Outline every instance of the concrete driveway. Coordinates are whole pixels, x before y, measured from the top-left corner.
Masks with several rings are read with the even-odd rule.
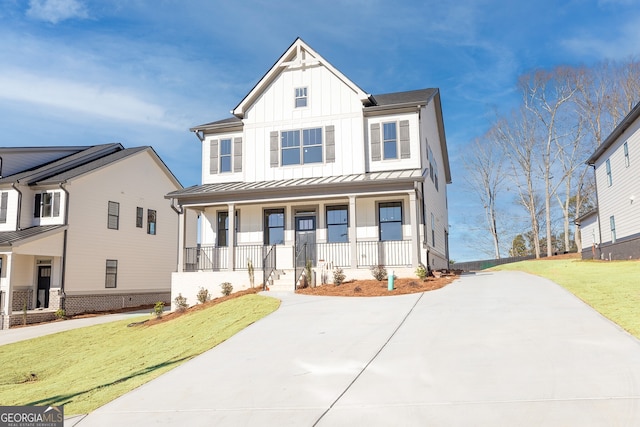
[[[372,298],[332,298],[282,294],[282,308],[208,352],[85,416],[74,419],[77,426],[149,425],[228,426],[624,426],[640,425],[640,343],[556,284],[524,273],[504,272],[469,275],[438,291],[404,296]]]

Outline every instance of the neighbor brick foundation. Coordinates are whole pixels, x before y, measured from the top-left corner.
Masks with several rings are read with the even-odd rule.
[[[164,302],[166,306],[171,304],[171,291],[166,292],[144,293],[129,293],[101,295],[67,295],[64,303],[64,307],[66,315],[73,315],[82,313],[99,312],[140,306],[145,305],[152,305],[159,301]]]

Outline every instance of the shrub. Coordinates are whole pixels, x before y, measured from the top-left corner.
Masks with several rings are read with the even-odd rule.
[[[63,319],[66,317],[66,313],[64,309],[63,309],[60,308],[55,311],[55,317],[58,319]]]
[[[202,287],[201,287],[197,294],[197,299],[199,303],[203,304],[211,299],[210,293],[209,292],[206,288]]]
[[[371,268],[371,272],[373,276],[376,280],[381,281],[385,280],[387,277],[387,272],[386,268],[382,265],[381,265],[376,266]]]
[[[337,286],[341,285],[344,281],[346,277],[342,268],[336,268],[333,272],[333,283]]]
[[[428,271],[425,267],[424,265],[420,264],[416,269],[415,273],[417,277],[424,281],[427,277],[428,275]]]
[[[151,314],[155,314],[156,318],[161,318],[163,314],[164,308],[164,302],[160,301],[157,301],[154,306],[153,313]]]
[[[181,293],[174,299],[175,304],[177,308],[177,311],[181,312],[185,311],[188,307],[187,300],[187,298],[182,296]]]
[[[222,289],[222,293],[224,296],[228,296],[229,295],[232,293],[233,287],[230,282],[225,282],[219,285]]]
[[[362,290],[360,286],[356,286],[354,289],[354,292],[357,293],[362,292]]]

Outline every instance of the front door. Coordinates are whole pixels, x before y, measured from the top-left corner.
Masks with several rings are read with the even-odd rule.
[[[49,308],[49,294],[51,282],[51,266],[38,266],[38,277],[37,304],[36,308]]]
[[[296,218],[296,267],[305,267],[307,259],[311,260],[313,267],[316,263],[316,216],[300,216]],[[302,251],[306,251],[306,253],[302,253]]]

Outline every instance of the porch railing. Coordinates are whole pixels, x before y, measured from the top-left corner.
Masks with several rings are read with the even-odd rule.
[[[363,241],[357,242],[358,262],[358,267],[370,267],[379,265],[390,266],[411,266],[412,262],[411,244],[411,240],[400,240],[396,241]]]
[[[265,256],[262,264],[263,266],[263,290],[267,290],[267,282],[276,269],[276,246],[272,245],[269,249]]]
[[[350,244],[348,243],[316,243],[316,249],[317,259],[322,260],[335,267],[348,267],[351,265]]]
[[[203,246],[185,248],[184,269],[186,271],[197,271],[201,270],[206,271],[215,271],[225,269],[227,268],[227,247]]]

